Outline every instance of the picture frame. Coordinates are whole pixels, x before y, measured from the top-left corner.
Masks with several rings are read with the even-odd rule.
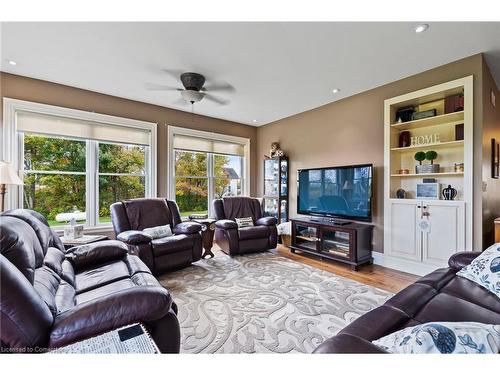
[[[498,142],[497,142],[495,138],[492,138],[491,141],[491,177],[494,179],[498,179],[499,177],[500,172],[499,168],[500,164],[500,146]]]
[[[440,187],[440,183],[417,183],[416,186],[416,198],[418,199],[435,200],[439,200],[440,198],[441,191]]]

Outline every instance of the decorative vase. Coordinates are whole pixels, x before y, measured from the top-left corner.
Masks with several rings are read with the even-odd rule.
[[[451,185],[448,185],[448,187],[442,190],[442,193],[445,200],[454,200],[458,193],[456,189],[452,188]]]
[[[399,141],[398,143],[399,147],[409,147],[411,144],[411,136],[409,131],[402,131],[399,136]]]

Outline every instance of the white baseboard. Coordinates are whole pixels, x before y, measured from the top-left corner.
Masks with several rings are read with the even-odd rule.
[[[397,258],[392,257],[376,252],[371,252],[374,260],[374,264],[404,272],[414,274],[420,276],[425,275],[440,267],[431,265],[426,265],[408,260]]]

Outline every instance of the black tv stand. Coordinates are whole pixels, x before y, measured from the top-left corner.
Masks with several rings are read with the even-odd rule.
[[[294,254],[297,251],[309,253],[323,258],[338,261],[344,263],[349,264],[353,270],[357,270],[360,265],[373,263],[373,259],[371,255],[372,247],[372,239],[373,225],[353,222],[343,221],[331,218],[302,217],[291,220],[292,228],[291,250]]]

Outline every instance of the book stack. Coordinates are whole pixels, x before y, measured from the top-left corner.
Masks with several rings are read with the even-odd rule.
[[[464,110],[464,98],[463,94],[455,94],[457,95],[452,95],[445,98],[445,114],[447,113],[451,113]]]

